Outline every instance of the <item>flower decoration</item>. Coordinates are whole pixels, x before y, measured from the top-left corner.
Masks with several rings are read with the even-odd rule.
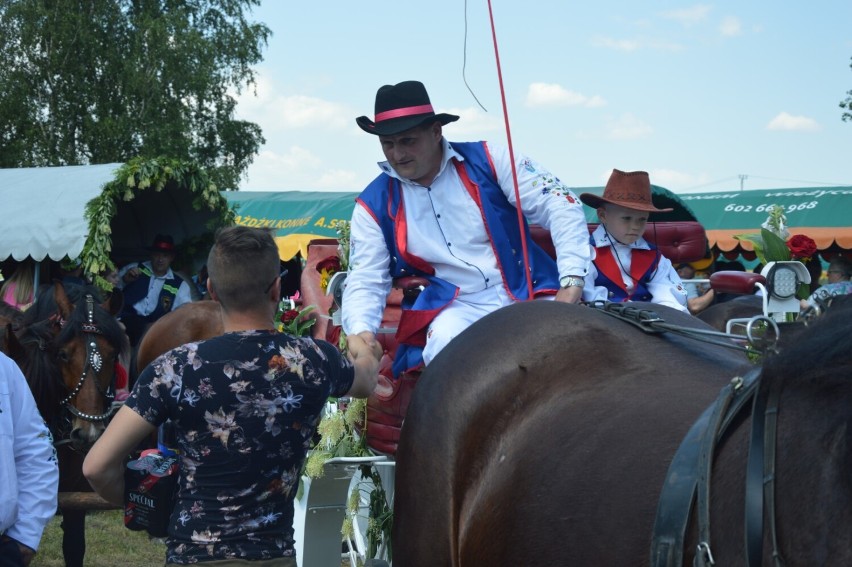
[[[805,262],[809,261],[817,251],[817,247],[815,241],[806,235],[796,234],[791,237],[786,243],[787,248],[790,250],[792,260],[799,260]]]
[[[816,244],[810,237],[800,234],[790,236],[783,207],[774,204],[768,209],[769,213],[767,220],[762,224],[760,233],[741,234],[733,237],[741,241],[747,241],[751,243],[758,258],[764,264],[776,261],[784,261],[795,260],[806,262],[810,260],[817,250]]]
[[[320,274],[320,284],[321,288],[324,293],[327,291],[328,284],[332,276],[341,270],[341,262],[339,257],[335,256],[331,256],[321,261],[317,264],[316,269]]]
[[[761,226],[761,232],[757,234],[744,234],[734,236],[738,240],[751,242],[758,259],[765,265],[771,262],[784,261],[799,261],[804,263],[809,262],[817,251],[816,242],[811,238],[802,234],[791,235],[787,227],[787,220],[784,212],[784,208],[778,205],[774,205],[768,208],[768,218]],[[809,294],[809,284],[801,284],[798,291],[797,296],[801,299],[807,298]]]
[[[295,305],[291,300],[282,300],[276,314],[275,321],[277,330],[297,337],[309,336],[312,328],[317,320],[307,316],[310,312],[314,310],[315,306],[311,305],[297,309]]]
[[[348,221],[342,221],[338,226],[337,232],[338,236],[340,262],[342,271],[348,270],[351,244],[351,223]]]

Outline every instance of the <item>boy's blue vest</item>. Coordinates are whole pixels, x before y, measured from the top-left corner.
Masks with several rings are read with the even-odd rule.
[[[598,274],[595,280],[595,285],[607,287],[608,293],[608,300],[613,302],[638,301],[651,301],[652,295],[646,287],[658,268],[660,257],[659,251],[651,245],[651,249],[631,249],[631,266],[630,275],[634,283],[633,293],[628,293],[622,278],[620,267],[615,258],[611,246],[595,247],[596,255],[594,261]]]
[[[395,356],[393,368],[394,376],[419,368],[423,364],[422,353],[428,327],[437,314],[457,297],[459,290],[455,285],[434,276],[434,268],[425,261],[409,252],[407,244],[407,228],[401,184],[398,180],[382,173],[359,195],[358,200],[375,219],[381,228],[390,257],[389,273],[392,278],[416,275],[428,279],[430,283],[413,302],[402,303],[403,310],[396,335],[399,347]],[[511,205],[499,186],[485,141],[473,143],[452,143],[452,148],[463,157],[465,161],[451,160],[450,165],[455,167],[466,189],[480,209],[498,264],[506,290],[514,300],[526,300],[529,295],[523,264],[522,244],[516,209]],[[526,239],[533,281],[534,295],[555,294],[559,287],[557,266],[554,260],[532,240],[528,226],[525,220],[523,228]]]

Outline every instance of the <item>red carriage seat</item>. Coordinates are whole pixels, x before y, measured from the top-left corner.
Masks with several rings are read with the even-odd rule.
[[[401,313],[401,303],[404,293],[417,293],[427,282],[421,278],[407,277],[394,282],[394,287],[389,295],[377,339],[383,347],[385,353],[380,366],[378,385],[375,392],[368,400],[366,434],[368,446],[381,453],[395,455],[403,420],[420,372],[406,373],[395,381],[392,376],[391,367],[398,344],[395,335]],[[707,250],[707,242],[704,229],[698,222],[684,222],[655,223],[646,227],[645,238],[658,246],[662,253],[675,264],[699,260],[705,257]],[[315,316],[319,318],[312,336],[335,342],[339,336],[340,329],[329,323],[327,316],[331,301],[323,293],[319,284],[319,274],[316,270],[316,264],[338,252],[335,240],[312,241],[308,248],[308,259],[302,278],[302,293],[304,305],[317,305]],[[532,238],[554,258],[555,254],[549,231],[539,226],[531,226]],[[590,233],[597,225],[589,225]]]
[[[338,257],[338,241],[334,239],[316,239],[309,242],[306,264],[302,272],[300,283],[300,291],[302,306],[315,306],[314,310],[306,316],[317,320],[311,331],[312,337],[335,341],[328,338],[331,331],[329,314],[332,304],[332,298],[323,292],[320,282],[321,276],[316,267],[318,263],[329,257]]]
[[[693,262],[704,258],[707,253],[707,239],[705,231],[702,225],[696,221],[650,222],[646,227],[643,236],[648,242],[657,246],[661,253],[675,265],[686,262]],[[532,239],[550,255],[555,258],[555,250],[548,230],[540,226],[532,225],[531,229]],[[588,224],[590,234],[597,228],[598,224]]]

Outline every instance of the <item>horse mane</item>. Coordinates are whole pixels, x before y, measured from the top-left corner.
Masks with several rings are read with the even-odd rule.
[[[55,354],[55,322],[48,320],[44,320],[23,327],[18,340],[26,353],[20,360],[16,360],[26,378],[42,416],[50,426],[57,416],[55,411],[65,394],[59,366]]]
[[[852,334],[852,295],[833,300],[832,307],[806,327],[786,338],[782,335],[777,353],[767,356],[763,366],[765,372],[775,375],[806,378],[815,376],[817,369],[820,375],[835,374],[840,370],[848,377],[852,363],[852,352],[849,348],[849,338]]]
[[[10,305],[4,301],[0,300],[0,319],[10,322],[14,327],[18,327],[23,319],[25,313]]]

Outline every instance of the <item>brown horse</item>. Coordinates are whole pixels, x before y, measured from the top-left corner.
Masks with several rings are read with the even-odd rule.
[[[205,300],[185,304],[166,314],[149,326],[139,343],[136,356],[136,368],[138,374],[155,358],[171,349],[187,343],[214,337],[223,334],[223,324],[220,304],[216,301]]]
[[[26,314],[19,316],[4,309],[0,314],[7,322],[1,347],[19,365],[29,384],[41,414],[46,421],[54,438],[60,469],[59,492],[87,492],[92,490],[82,473],[82,462],[86,452],[100,436],[113,412],[115,363],[119,354],[128,348],[126,336],[113,315],[120,309],[121,294],[112,294],[109,304],[99,305],[88,295],[75,305],[71,304],[61,283],[55,282],[53,295],[58,311],[52,318],[41,321],[31,321]],[[63,552],[67,567],[82,567],[85,551],[85,510],[63,510]]]
[[[697,317],[714,328],[720,331],[725,331],[728,321],[734,319],[748,319],[763,314],[763,301],[762,297],[751,295],[742,295],[727,301],[713,304],[703,311],[698,314]]]
[[[752,367],[741,353],[669,333],[649,334],[590,307],[529,301],[504,308],[474,324],[449,345],[427,368],[416,387],[402,432],[397,459],[393,537],[394,567],[493,565],[649,565],[658,500],[672,459],[688,430],[734,376],[742,376]],[[852,565],[852,503],[849,409],[852,405],[851,357],[848,345],[852,322],[847,312],[827,315],[766,361],[758,389],[780,391],[775,470],[773,525],[763,535],[763,565],[771,565],[771,536],[777,536],[779,556],[789,565]],[[718,565],[745,565],[744,502],[749,415],[737,416],[715,449],[710,486],[709,543]],[[692,317],[655,305],[649,307],[667,322],[688,327],[703,325]],[[692,564],[697,542],[695,519],[686,507],[685,518],[691,518],[683,551],[683,565]]]

